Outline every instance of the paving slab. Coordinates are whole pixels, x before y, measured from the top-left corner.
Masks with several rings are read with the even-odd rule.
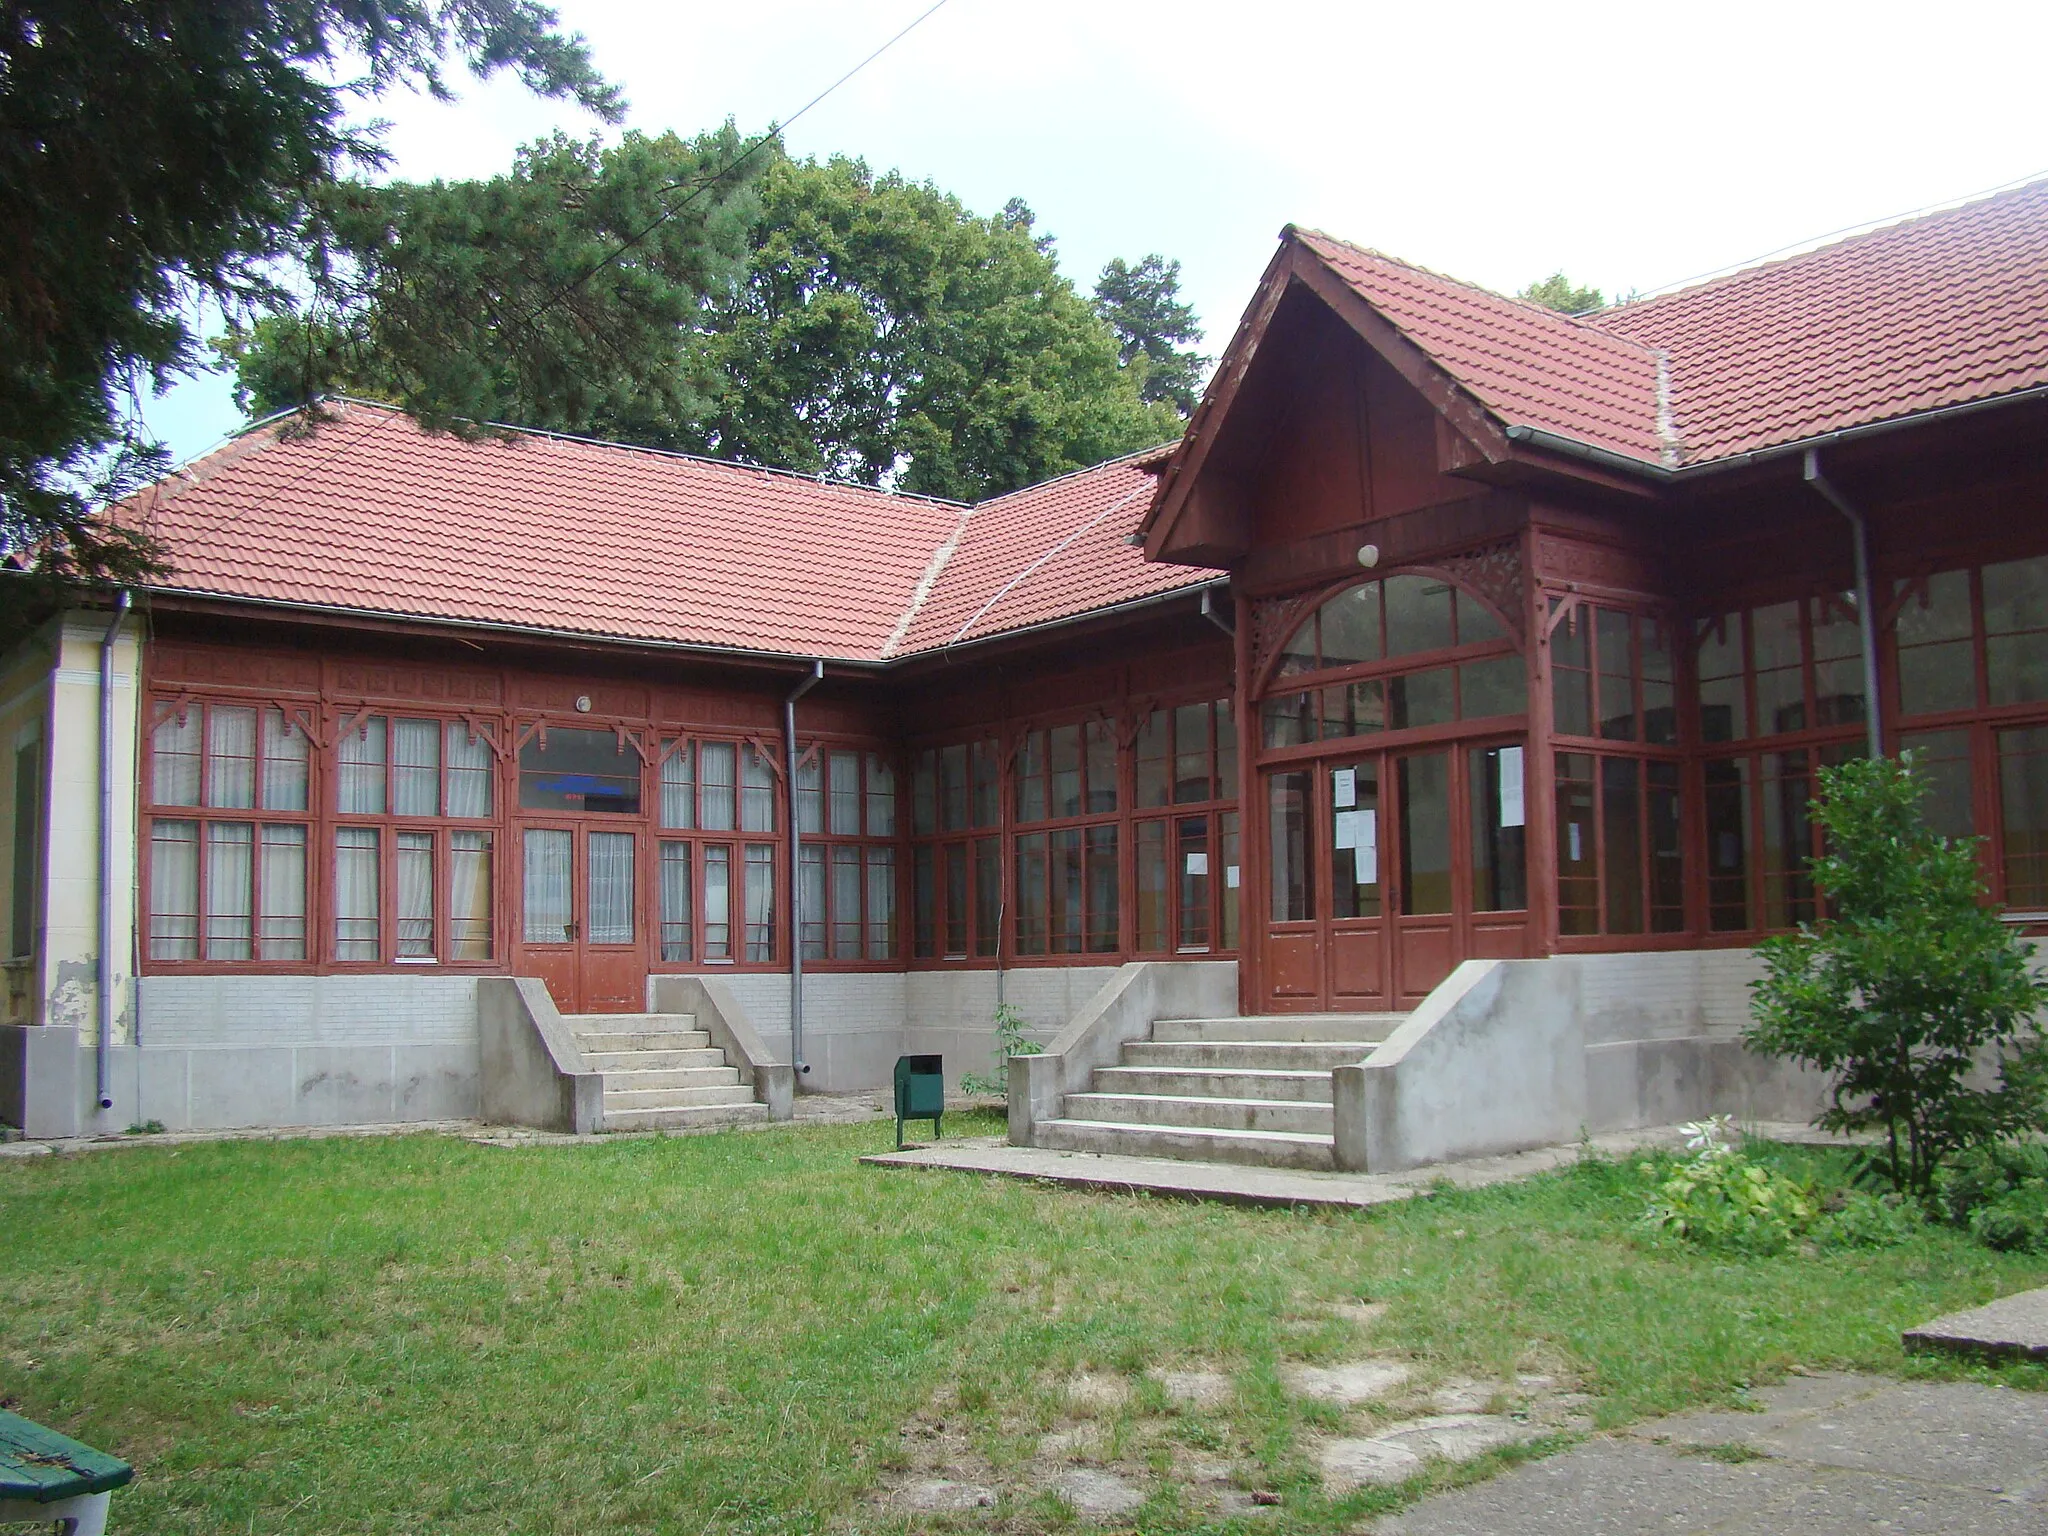
[[[1984,1306],[1939,1317],[1902,1334],[1907,1350],[1924,1349],[2003,1357],[2048,1358],[2048,1286],[2007,1296]]]

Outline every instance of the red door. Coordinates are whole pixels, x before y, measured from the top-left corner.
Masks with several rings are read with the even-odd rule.
[[[522,905],[518,973],[543,978],[561,1011],[569,1013],[638,1011],[643,1008],[647,967],[641,944],[639,839],[635,831],[586,825],[528,823],[522,827]]]

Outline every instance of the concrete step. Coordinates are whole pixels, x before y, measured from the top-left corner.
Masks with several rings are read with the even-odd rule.
[[[711,1046],[709,1032],[694,1030],[651,1031],[578,1030],[574,1032],[578,1044],[586,1053],[595,1052],[617,1053],[656,1050],[702,1049]]]
[[[635,1069],[629,1066],[624,1070],[604,1070],[607,1090],[614,1086],[650,1089],[690,1089],[712,1087],[728,1087],[741,1083],[738,1069],[728,1066],[711,1067]]]
[[[696,1029],[695,1016],[690,1014],[628,1013],[565,1014],[561,1016],[569,1027],[576,1030],[665,1032],[675,1030],[689,1031]]]
[[[1118,1094],[1157,1094],[1210,1098],[1331,1103],[1333,1083],[1329,1071],[1292,1071],[1265,1069],[1172,1069],[1152,1067],[1123,1066],[1096,1069],[1091,1086],[1095,1092]]]
[[[1337,1066],[1361,1063],[1372,1052],[1377,1042],[1361,1040],[1348,1042],[1326,1041],[1205,1041],[1197,1042],[1151,1041],[1126,1043],[1120,1059],[1125,1066],[1181,1069],[1264,1069],[1326,1072]]]
[[[1043,1122],[1034,1130],[1034,1144],[1052,1149],[1192,1161],[1227,1162],[1259,1166],[1330,1170],[1334,1168],[1334,1142],[1331,1136],[1291,1132],[1205,1129],[1138,1125],[1062,1118]]]
[[[757,1102],[723,1105],[615,1109],[607,1102],[603,1116],[603,1128],[607,1131],[703,1129],[768,1121],[768,1106]]]
[[[1333,1109],[1329,1103],[1177,1095],[1088,1092],[1067,1095],[1061,1111],[1064,1119],[1135,1125],[1194,1128],[1228,1131],[1296,1132],[1325,1137],[1333,1135]]]
[[[588,1069],[601,1072],[721,1067],[726,1065],[722,1050],[708,1048],[687,1049],[603,1050],[593,1051],[585,1047],[584,1058]]]
[[[1408,1015],[1404,1013],[1305,1013],[1221,1018],[1160,1019],[1155,1024],[1151,1039],[1164,1042],[1238,1041],[1383,1041]]]
[[[628,1082],[621,1083],[611,1074],[606,1074],[603,1095],[604,1112],[608,1122],[615,1110],[635,1110],[752,1104],[754,1099],[753,1089],[748,1085],[730,1084],[696,1087],[645,1087]]]

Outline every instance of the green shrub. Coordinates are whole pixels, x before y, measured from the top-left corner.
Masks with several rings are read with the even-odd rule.
[[[1877,1196],[1853,1189],[1843,1194],[1839,1208],[1824,1211],[1812,1231],[1812,1240],[1820,1247],[1880,1249],[1904,1244],[1924,1223],[1918,1207],[1892,1192]]]
[[[1938,1177],[1936,1191],[1938,1207],[1945,1218],[1994,1250],[2048,1253],[2048,1148],[2038,1143],[2010,1141],[1974,1148],[1956,1158]]]
[[[1660,1182],[1644,1219],[1654,1230],[1708,1247],[1762,1254],[1782,1252],[1814,1226],[1819,1214],[1818,1202],[1808,1186],[1761,1166],[1727,1143],[1728,1117],[1720,1116],[1686,1127],[1694,1155]],[[1645,1171],[1655,1172],[1655,1165],[1644,1164]]]

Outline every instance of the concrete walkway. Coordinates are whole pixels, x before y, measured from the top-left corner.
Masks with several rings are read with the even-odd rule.
[[[2004,1297],[1985,1306],[1940,1317],[1905,1333],[1901,1339],[1908,1350],[1933,1350],[1990,1357],[2048,1358],[2048,1286]]]
[[[1464,1189],[1499,1183],[1570,1165],[1588,1150],[1611,1157],[1654,1147],[1682,1148],[1686,1138],[1680,1127],[1667,1126],[1603,1135],[1586,1141],[1496,1157],[1441,1164],[1397,1174],[1351,1174],[1145,1158],[1010,1146],[1000,1138],[965,1138],[863,1157],[862,1162],[880,1167],[938,1169],[1005,1176],[1091,1190],[1213,1200],[1254,1206],[1362,1208],[1414,1198],[1443,1180]],[[1825,1141],[1809,1125],[1763,1122],[1743,1129],[1777,1141]]]
[[[1645,1424],[1470,1486],[1435,1496],[1367,1527],[1377,1536],[1746,1536],[1868,1536],[1869,1532],[2033,1536],[2048,1531],[2048,1395],[1973,1384],[1926,1384],[1839,1375],[1797,1378],[1755,1395],[1761,1412],[1696,1411]]]

